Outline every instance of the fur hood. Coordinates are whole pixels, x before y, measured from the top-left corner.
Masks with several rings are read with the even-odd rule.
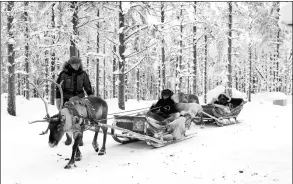
[[[62,69],[62,70],[66,72],[69,72],[72,73],[69,71],[73,70],[70,65],[69,62],[70,61],[67,61],[63,64]],[[80,68],[79,67],[78,72],[80,72],[85,71],[83,69],[83,65],[81,61]]]

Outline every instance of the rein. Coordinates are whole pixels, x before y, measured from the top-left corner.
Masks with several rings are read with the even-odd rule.
[[[99,125],[99,122],[104,120],[115,119],[114,117],[113,117],[102,119],[97,120],[95,117],[95,110],[92,105],[90,101],[88,99],[84,99],[82,98],[77,100],[71,101],[69,101],[64,104],[63,108],[67,108],[70,112],[72,116],[72,126],[75,126],[79,124],[79,119],[82,118],[84,119],[80,125],[80,126],[84,128],[83,132],[84,131],[88,130],[92,127],[96,125],[100,126]],[[107,115],[112,115],[121,114],[127,112],[134,112],[136,113],[123,114],[126,115],[133,115],[139,113],[134,111],[142,111],[146,109],[153,110],[160,108],[164,106],[158,106],[160,107],[155,107],[150,109],[147,107],[148,108],[143,108],[137,109],[121,112],[109,114]],[[82,105],[86,108],[87,112],[87,117],[80,115],[76,108],[74,106],[78,104]],[[64,128],[65,122],[66,121],[62,121],[62,122],[58,127],[58,129],[63,128]],[[74,122],[74,118],[79,118],[75,121]],[[83,122],[88,121],[90,123],[85,123]],[[86,124],[89,127],[85,128]],[[164,107],[171,107],[168,105]]]

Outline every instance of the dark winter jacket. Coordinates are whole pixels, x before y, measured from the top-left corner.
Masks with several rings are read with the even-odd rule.
[[[166,99],[159,99],[157,103],[151,107],[151,111],[153,112],[157,112],[158,109],[160,110],[160,113],[162,113],[167,116],[173,113],[176,113],[177,111],[175,107],[175,103],[170,97]],[[158,108],[157,110],[156,107],[158,107]]]
[[[86,96],[85,95],[84,91],[88,94],[86,95],[91,95],[93,94],[91,85],[88,74],[83,70],[82,64],[81,64],[79,69],[75,71],[67,61],[63,66],[63,70],[62,71],[59,75],[57,81],[58,85],[62,81],[63,81],[62,85],[63,95],[64,100],[67,100],[74,96],[78,96],[82,98]],[[61,95],[59,90],[56,86],[56,98],[61,98]]]

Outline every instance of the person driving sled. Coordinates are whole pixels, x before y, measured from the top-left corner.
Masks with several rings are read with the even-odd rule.
[[[88,96],[93,96],[93,93],[90,80],[88,75],[84,69],[83,68],[82,61],[79,57],[73,56],[70,59],[64,63],[63,68],[60,74],[59,74],[56,82],[57,82],[59,85],[62,80],[64,82],[61,86],[64,94],[63,105],[71,98],[77,96],[81,98],[85,97],[85,91]],[[61,99],[61,94],[58,87],[56,87],[56,105],[58,109],[60,107]],[[66,134],[66,138],[65,145],[70,145],[72,142],[71,134],[70,136],[67,132]],[[81,140],[79,144],[79,146],[83,146],[83,141]]]
[[[153,117],[159,121],[162,121],[170,117],[170,115],[177,112],[176,108],[175,107],[175,103],[171,98],[171,97],[174,93],[171,90],[167,89],[163,89],[161,93],[161,97],[156,104],[152,105],[148,114],[148,115]]]

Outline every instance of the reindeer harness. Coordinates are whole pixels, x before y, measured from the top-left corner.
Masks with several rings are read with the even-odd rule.
[[[66,102],[63,107],[68,109],[72,116],[72,127],[71,129],[73,133],[73,137],[75,138],[79,135],[82,135],[82,133],[85,129],[86,126],[94,126],[90,123],[93,122],[95,122],[95,108],[94,108],[89,100],[85,98],[79,98],[71,101]],[[81,115],[80,114],[76,108],[76,105],[79,104],[85,107],[87,112],[87,116]],[[63,129],[65,122],[65,121],[60,125],[60,129],[62,127]]]

